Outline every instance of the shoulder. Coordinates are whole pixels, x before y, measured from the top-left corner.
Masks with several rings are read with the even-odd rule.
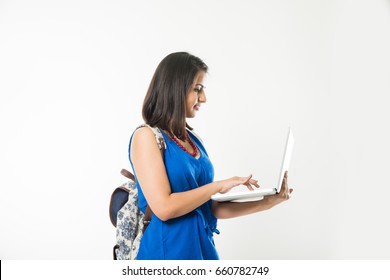
[[[140,127],[136,129],[133,135],[133,142],[147,143],[148,142],[155,141],[154,138],[155,138],[154,135],[153,131],[149,128],[145,126],[146,127]]]
[[[141,157],[143,162],[145,158],[152,157],[160,153],[155,138],[153,131],[147,127],[141,127],[136,129],[132,137],[131,143],[129,149],[129,155],[132,160],[141,159]]]
[[[156,145],[156,143],[159,150],[163,150],[166,148],[166,144],[163,136],[159,128],[148,126],[150,125],[141,125],[141,126],[137,128],[133,135],[133,141],[135,140],[136,142],[141,143],[142,146],[149,145]],[[155,144],[150,144],[153,143]]]

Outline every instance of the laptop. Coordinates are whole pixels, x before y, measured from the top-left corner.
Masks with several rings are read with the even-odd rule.
[[[253,190],[247,190],[236,192],[228,192],[223,194],[219,193],[212,195],[210,199],[221,202],[227,201],[236,202],[243,202],[261,200],[265,196],[275,195],[280,192],[282,185],[285,171],[288,171],[292,153],[294,143],[294,139],[291,127],[289,128],[286,142],[285,147],[283,158],[279,175],[279,180],[277,186],[270,188],[261,188]]]

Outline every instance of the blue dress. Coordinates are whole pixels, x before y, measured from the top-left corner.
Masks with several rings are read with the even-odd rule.
[[[216,228],[217,220],[211,211],[212,202],[210,200],[189,213],[184,215],[164,222],[153,214],[152,219],[142,238],[137,258],[139,260],[150,260],[154,259],[163,260],[173,260],[177,259],[186,260],[212,260],[219,259],[215,246],[213,238],[213,233],[220,233]],[[162,131],[166,144],[166,148],[164,154],[164,161],[168,178],[172,192],[184,192],[212,182],[214,175],[214,169],[206,151],[202,143],[189,130],[189,135],[200,151],[200,156],[198,160],[185,152],[172,140]],[[144,213],[147,203],[137,179],[136,181],[139,194],[139,207]],[[134,170],[133,164],[130,157],[131,137],[129,147],[129,156],[130,162]],[[137,173],[133,174],[137,178]]]

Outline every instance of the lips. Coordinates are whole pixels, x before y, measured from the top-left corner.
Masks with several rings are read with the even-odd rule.
[[[194,110],[198,111],[200,109],[200,105],[198,104],[194,106]]]

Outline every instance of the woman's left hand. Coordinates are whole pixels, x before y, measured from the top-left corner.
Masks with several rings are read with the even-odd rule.
[[[288,186],[288,170],[287,172],[286,170],[284,175],[281,189],[279,193],[275,195],[266,197],[266,199],[270,200],[272,204],[272,206],[274,206],[282,202],[289,200],[293,191],[293,189]]]

